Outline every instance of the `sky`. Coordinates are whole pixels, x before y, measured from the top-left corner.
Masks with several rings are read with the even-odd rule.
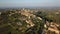
[[[58,7],[60,7],[60,0],[0,0],[0,7],[30,7],[28,6],[35,7],[45,7],[43,6],[51,7],[55,7],[53,6]]]

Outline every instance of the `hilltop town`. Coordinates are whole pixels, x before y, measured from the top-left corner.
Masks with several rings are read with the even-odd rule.
[[[0,9],[0,34],[60,34],[60,9],[55,9],[57,10],[52,9],[48,10],[49,9],[32,9],[22,8],[20,9]]]

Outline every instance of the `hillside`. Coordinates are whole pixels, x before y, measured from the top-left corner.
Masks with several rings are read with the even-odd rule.
[[[14,10],[14,9],[10,10],[5,10],[0,12],[0,34],[47,34],[45,33],[49,34],[47,33],[54,34],[52,33],[59,34],[60,32],[60,27],[59,29],[60,23],[59,18],[60,20],[59,16],[60,18],[60,13],[58,12],[44,12],[47,10],[42,11],[44,10],[39,11],[41,10],[32,9],[34,10],[24,9],[15,10],[17,9]]]

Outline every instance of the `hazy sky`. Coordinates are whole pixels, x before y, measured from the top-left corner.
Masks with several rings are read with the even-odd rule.
[[[0,7],[19,7],[23,6],[21,7],[32,6],[32,7],[35,6],[39,7],[44,6],[60,6],[60,0],[0,0]]]

